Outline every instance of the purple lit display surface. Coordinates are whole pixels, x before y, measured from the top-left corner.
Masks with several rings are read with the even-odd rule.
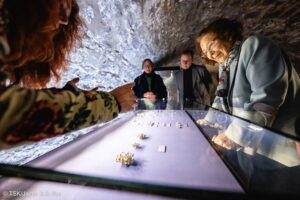
[[[243,189],[194,123],[184,111],[175,110],[150,110],[137,113],[129,117],[123,118],[113,123],[85,136],[80,139],[28,164],[30,166],[53,169],[57,171],[97,177],[102,177],[140,182],[200,189],[218,191],[233,192],[244,193]],[[119,194],[124,199],[132,199],[136,195],[143,195],[113,190],[109,193],[106,189],[90,188],[91,192],[102,193],[104,196],[108,194],[113,195]],[[130,152],[134,154],[134,164],[129,166],[124,166],[116,162],[117,155],[123,152]],[[61,184],[41,182],[33,185],[30,190],[38,191],[47,186],[51,188],[58,187],[60,192],[65,186]],[[166,152],[158,152],[159,145],[166,145]],[[67,185],[66,189],[69,191],[73,189],[78,192],[78,186],[71,186]],[[138,142],[142,148],[136,149],[131,145]],[[146,135],[146,139],[140,139],[137,135],[141,133]],[[89,188],[79,190],[79,193],[88,193]],[[182,127],[177,127],[179,122]]]

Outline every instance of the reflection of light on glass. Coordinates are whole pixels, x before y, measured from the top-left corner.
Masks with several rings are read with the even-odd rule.
[[[153,101],[146,99],[145,98],[144,102],[146,106],[147,109],[155,109],[155,103],[154,105]]]
[[[247,143],[249,144],[246,144],[243,150],[244,152],[245,153],[249,155],[254,155],[256,152],[258,148],[258,147],[261,143],[262,139],[264,135],[264,133],[257,133],[263,130],[264,129],[260,127],[252,124],[251,124],[247,126],[251,131],[249,132],[247,136],[248,140]]]
[[[169,77],[165,78],[164,76],[164,83],[167,89],[168,93],[168,100],[171,100],[178,101],[178,93],[176,83],[175,74],[174,76],[174,71],[172,71]]]
[[[247,128],[249,128],[255,131],[262,131],[263,129],[262,128],[252,124],[247,126],[249,127]]]
[[[216,118],[217,123],[220,127],[225,128],[227,127],[230,121],[229,117],[225,114],[220,112],[218,112]]]

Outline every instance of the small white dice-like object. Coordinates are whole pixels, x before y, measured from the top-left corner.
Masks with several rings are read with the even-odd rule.
[[[163,153],[167,152],[166,151],[166,145],[159,145],[158,150],[158,152]]]

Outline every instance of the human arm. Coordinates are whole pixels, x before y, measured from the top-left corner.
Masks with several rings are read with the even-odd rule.
[[[143,94],[144,94],[142,90],[141,81],[140,82],[141,76],[137,76],[139,77],[136,77],[134,81],[135,85],[133,86],[133,90],[136,97],[139,98],[143,98]]]
[[[12,144],[24,141],[35,141],[61,134],[70,131],[82,128],[98,123],[109,121],[118,115],[119,111],[116,98],[122,99],[118,95],[114,96],[118,90],[124,91],[119,93],[125,92],[128,88],[120,88],[112,93],[96,91],[84,91],[80,90],[76,92],[72,91],[69,89],[55,89],[55,88],[39,90],[21,88],[16,86],[12,86],[0,94],[0,130],[2,143]],[[127,106],[123,111],[130,110]],[[121,109],[123,104],[122,102],[121,102]]]
[[[295,142],[296,149],[299,157],[300,159],[300,142]]]
[[[212,84],[213,84],[210,72],[209,72],[205,66],[202,66],[201,68],[202,70],[200,72],[200,77],[202,81],[205,85],[206,88],[208,92],[212,89]]]
[[[205,66],[200,66],[196,65],[196,67],[193,67],[193,83],[194,95],[197,102],[204,105],[211,105],[211,97],[210,93],[212,89],[212,81],[210,73],[208,71]]]
[[[116,98],[119,112],[123,113],[131,110],[133,109],[131,108],[136,106],[136,101],[137,101],[133,91],[133,87],[135,86],[135,83],[130,83],[123,85],[116,88],[109,92]],[[80,79],[77,77],[72,80],[67,82],[67,84],[62,88],[65,90],[69,90],[74,92],[78,92],[83,91],[88,92],[97,91],[98,87],[92,89],[87,91],[81,89],[76,86],[76,83],[78,83]]]
[[[156,101],[156,97],[158,97],[152,92],[147,92],[143,94],[143,97],[149,100],[151,101],[149,102],[153,102],[152,103]]]
[[[283,103],[284,103],[288,87],[288,76],[286,64],[279,47],[267,38],[256,36],[250,36],[243,44],[240,52],[239,63],[237,67],[237,73],[235,80],[232,96],[230,100],[232,103],[232,114],[251,121],[261,125],[271,127],[276,117],[277,112]],[[254,132],[249,130],[241,125],[240,120],[234,119],[225,132],[226,136],[241,146],[249,146],[254,135]],[[254,138],[260,138],[263,136],[258,136]]]
[[[242,106],[243,111],[235,110],[241,114],[241,117],[265,126],[271,126],[281,105],[284,103],[288,88],[288,76],[286,63],[279,47],[271,41],[266,38],[257,36],[251,36],[243,44],[240,55],[240,61],[242,64],[244,72],[241,76],[244,76],[246,80],[241,82],[246,82],[249,86],[248,99],[245,99]],[[244,83],[235,83],[239,85]],[[235,103],[233,99],[233,107]]]
[[[132,88],[134,87],[135,83],[129,83],[122,86],[116,88],[109,93],[114,96],[116,99],[119,107],[119,111],[122,113],[130,111],[137,105],[137,100],[135,96]]]
[[[161,77],[159,75],[157,80],[158,84],[158,88],[160,90],[158,90],[159,92],[157,94],[157,98],[159,99],[163,99],[163,98],[167,99],[167,90],[165,85]]]

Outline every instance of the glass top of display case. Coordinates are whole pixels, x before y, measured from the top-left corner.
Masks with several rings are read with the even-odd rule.
[[[189,110],[187,111],[191,117],[197,124],[200,129],[207,139],[236,176],[246,188],[247,192],[254,192],[274,194],[295,194],[299,195],[300,181],[300,141],[298,138],[282,133],[277,132],[268,128],[259,126],[250,122],[210,108],[206,110]],[[213,119],[209,121],[205,120],[208,118]]]
[[[40,191],[47,191],[53,195],[58,190],[58,195],[65,194],[65,189],[77,191],[82,195],[86,192],[99,193],[110,196],[127,195],[129,199],[139,198],[142,194],[151,193],[154,199],[170,197],[195,198],[202,196],[204,191],[209,195],[226,195],[239,198],[243,195],[255,194],[272,195],[280,195],[292,197],[299,195],[300,160],[299,141],[282,135],[270,130],[218,111],[209,109],[197,110],[140,110],[122,117],[117,121],[92,132],[76,140],[54,150],[23,166],[13,166],[1,163],[1,174],[8,177],[2,177],[0,184],[0,192],[8,191],[24,191],[31,195],[36,194]],[[124,152],[134,153],[134,162],[127,165],[116,161],[117,157]],[[215,122],[205,123],[201,122],[208,114],[213,116]],[[145,138],[140,140],[140,134],[144,134]],[[225,141],[222,145],[217,140]],[[115,189],[110,194],[108,189]],[[139,147],[133,147],[136,142]],[[7,178],[13,176],[20,178]]]
[[[174,91],[168,95],[168,99],[164,99],[153,102],[146,99],[140,99],[134,112],[128,113],[109,123],[30,162],[22,166],[0,164],[0,174],[4,177],[0,178],[0,196],[4,199],[20,198],[25,199],[40,199],[45,196],[49,199],[66,198],[82,199],[104,198],[140,199],[146,197],[150,199],[197,198],[204,197],[211,198],[221,198],[228,197],[234,199],[242,198],[246,196],[255,198],[261,196],[265,197],[300,198],[300,140],[296,137],[275,131],[203,105],[192,102],[188,106],[180,102],[180,96],[174,84],[173,70],[163,72],[165,82],[169,83],[167,91]]]

